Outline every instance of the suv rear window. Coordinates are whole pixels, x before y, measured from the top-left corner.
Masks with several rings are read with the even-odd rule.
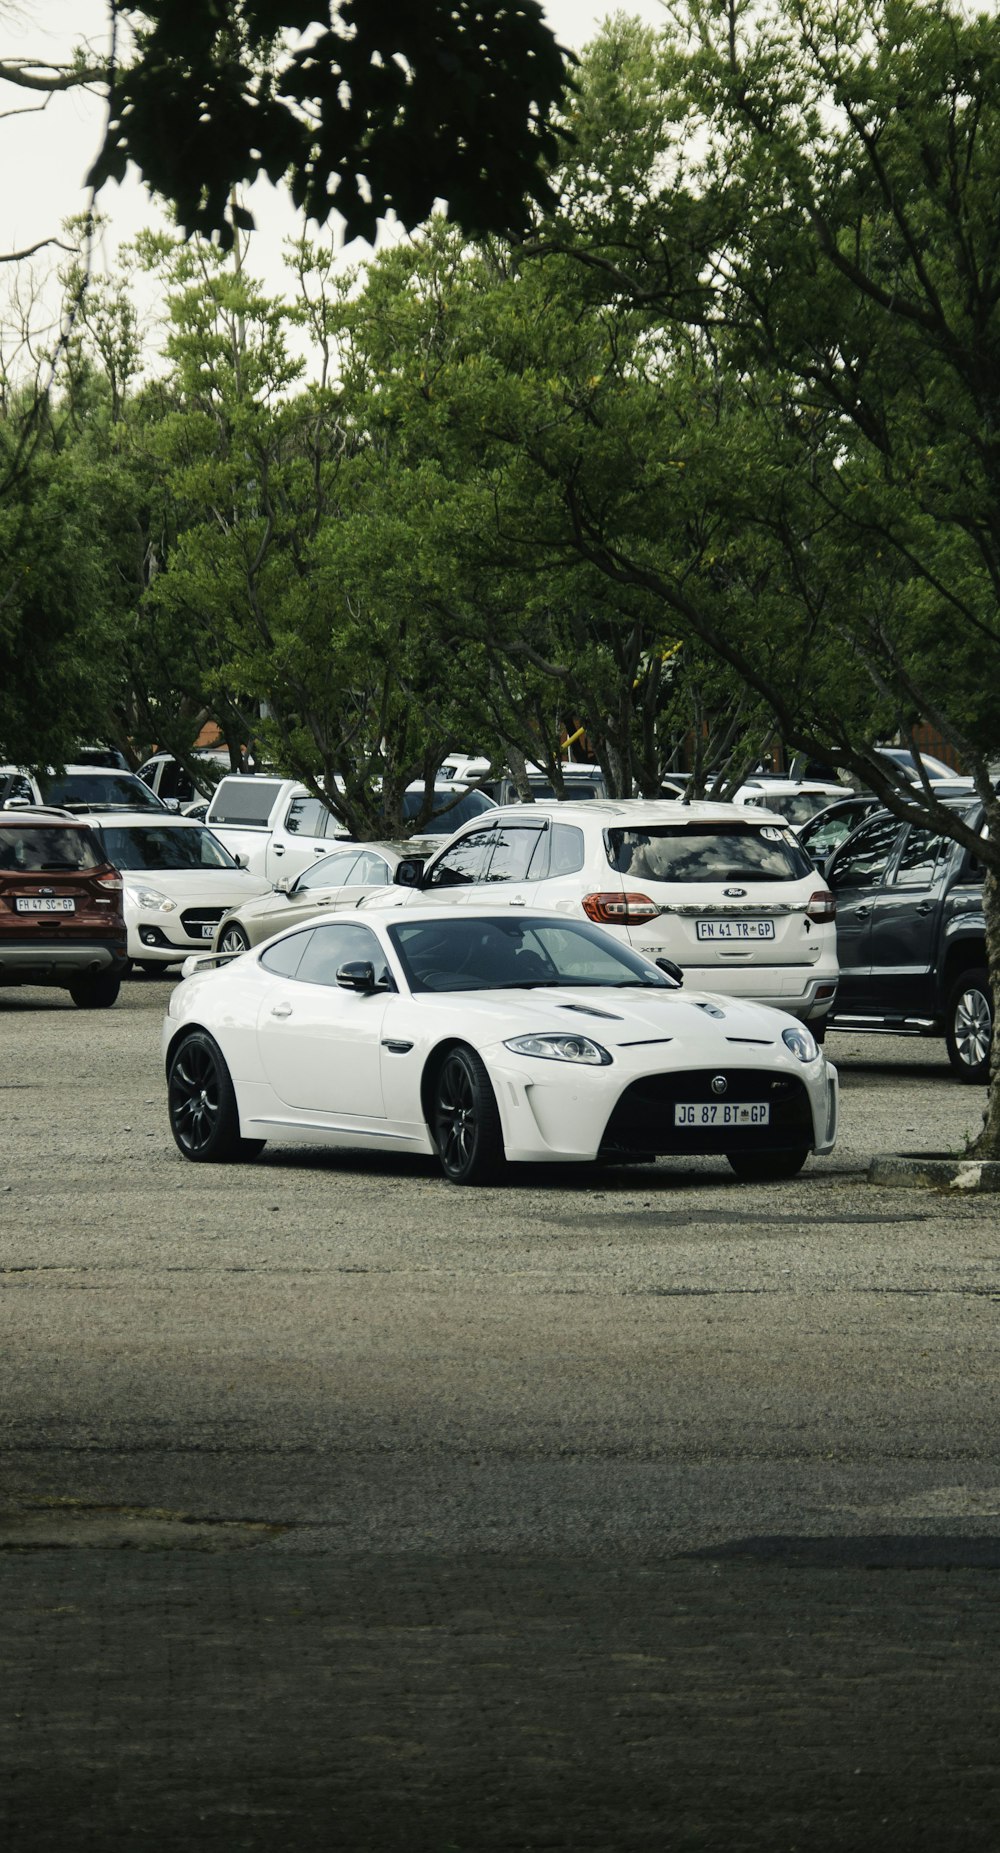
[[[224,778],[217,788],[210,806],[210,821],[214,823],[266,826],[278,795],[282,788],[282,781],[249,779],[240,776],[233,778]]]
[[[608,829],[607,836],[609,865],[618,872],[635,879],[681,883],[758,882],[793,881],[812,873],[812,866],[801,849],[778,826],[721,822],[685,827],[652,825],[646,829]]]
[[[86,870],[104,866],[106,860],[89,831],[73,827],[36,825],[0,828],[0,872]]]

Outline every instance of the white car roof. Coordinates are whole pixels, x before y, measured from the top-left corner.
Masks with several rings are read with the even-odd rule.
[[[202,822],[179,813],[154,811],[150,808],[136,811],[122,810],[102,810],[90,812],[84,811],[74,813],[79,820],[97,826],[108,825],[118,827],[138,828],[203,829],[208,827]]]
[[[748,807],[736,803],[704,800],[687,803],[681,800],[598,799],[575,802],[571,799],[543,804],[511,804],[498,807],[498,818],[522,821],[533,812],[578,824],[585,822],[601,823],[609,827],[641,827],[645,824],[684,826],[729,821],[746,825],[748,818]],[[755,807],[756,813],[761,814],[764,807]]]

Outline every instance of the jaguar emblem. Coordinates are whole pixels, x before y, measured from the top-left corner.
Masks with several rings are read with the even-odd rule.
[[[721,1075],[716,1075],[711,1082],[711,1090],[714,1095],[719,1096],[724,1095],[727,1091],[728,1084],[725,1076]]]
[[[742,887],[732,886],[724,889],[724,895],[729,898],[744,898],[748,891]]]

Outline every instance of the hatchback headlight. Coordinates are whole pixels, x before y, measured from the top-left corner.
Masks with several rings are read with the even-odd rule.
[[[516,1054],[582,1065],[609,1065],[612,1060],[610,1053],[601,1045],[587,1037],[562,1033],[528,1034],[505,1041],[504,1046]]]
[[[125,889],[126,898],[135,905],[147,911],[175,911],[178,904],[175,900],[152,888],[127,885]]]
[[[782,1039],[786,1047],[803,1063],[809,1063],[816,1059],[819,1053],[819,1047],[811,1032],[803,1025],[797,1024],[783,1030]]]

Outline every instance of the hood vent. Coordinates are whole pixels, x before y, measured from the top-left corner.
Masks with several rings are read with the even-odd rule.
[[[560,1004],[559,1008],[588,1016],[600,1018],[610,1021],[623,1021],[624,1019],[620,1016],[594,1006],[586,1006],[574,1003]]]

